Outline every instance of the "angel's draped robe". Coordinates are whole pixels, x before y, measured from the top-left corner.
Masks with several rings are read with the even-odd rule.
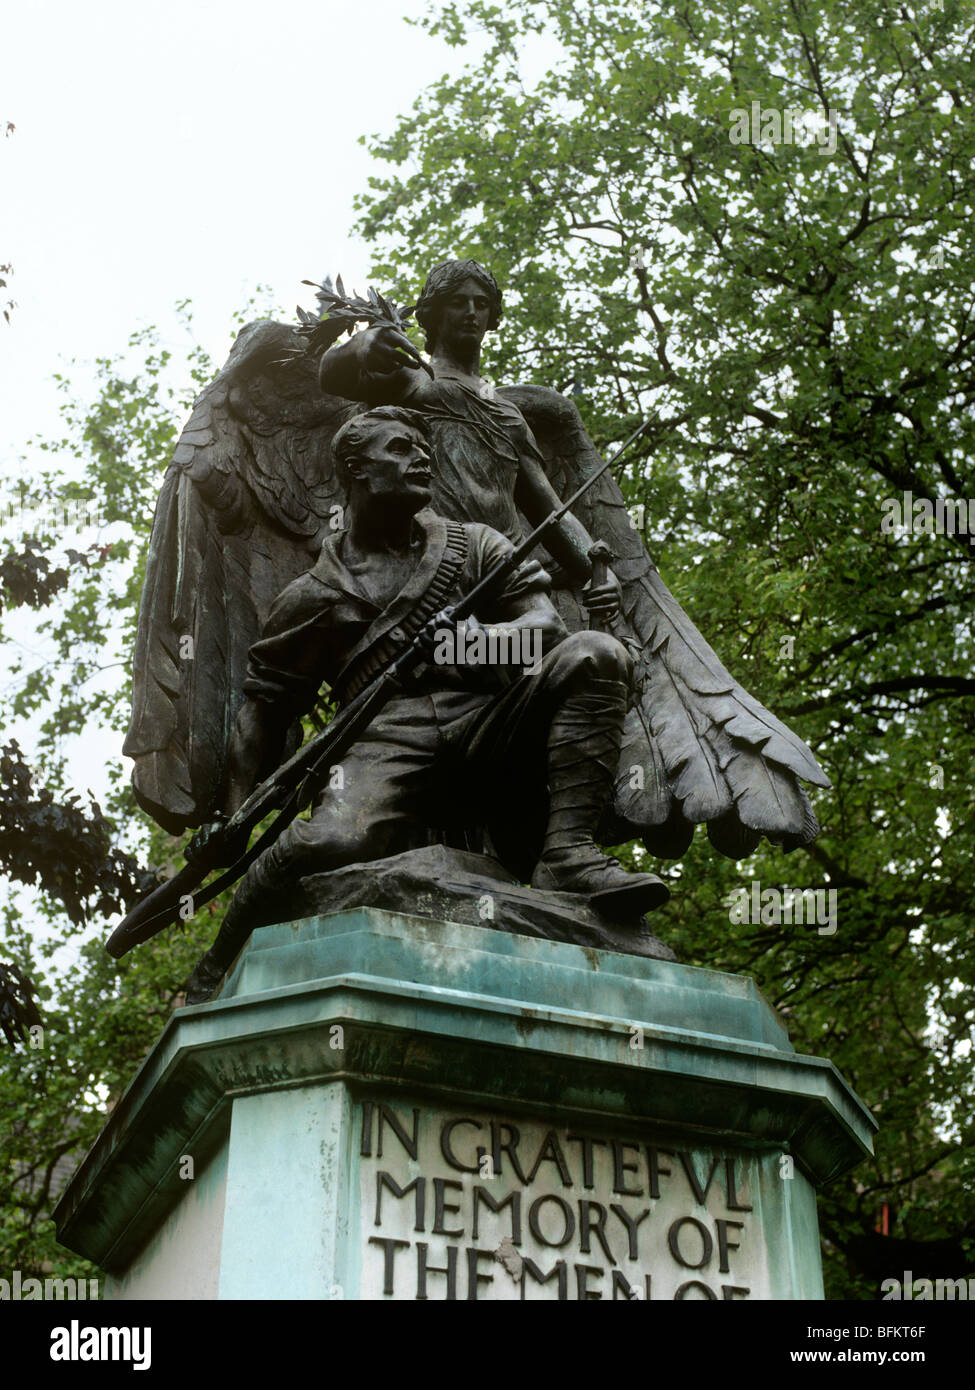
[[[521,456],[534,453],[544,468],[544,461],[521,411],[486,383],[479,392],[462,379],[443,374],[432,382],[413,371],[397,374],[404,385],[396,395],[397,403],[419,409],[428,420],[436,465],[432,488],[432,509],[453,520],[485,523],[515,543],[522,538],[525,529],[514,500]]]

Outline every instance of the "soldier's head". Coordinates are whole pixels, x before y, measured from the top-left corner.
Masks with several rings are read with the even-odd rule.
[[[433,352],[439,343],[459,338],[459,346],[469,348],[475,338],[478,346],[487,331],[496,328],[502,316],[502,297],[496,281],[487,269],[474,260],[451,260],[439,264],[429,273],[415,309],[415,317],[426,332],[426,351]]]
[[[332,446],[337,472],[352,509],[373,508],[412,514],[427,506],[431,496],[432,456],[426,421],[419,412],[396,407],[379,407],[353,416],[336,434]]]

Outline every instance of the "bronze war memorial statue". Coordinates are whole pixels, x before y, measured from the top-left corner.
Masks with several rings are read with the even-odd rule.
[[[552,389],[528,385],[494,388],[478,375],[483,338],[502,317],[502,296],[490,272],[470,259],[435,266],[413,311],[426,334],[427,362],[403,333],[404,313],[374,292],[360,300],[324,281],[319,315],[305,314],[297,328],[265,320],[243,329],[221,374],[199,397],[165,478],[155,518],[136,649],[133,715],[125,746],[139,803],[169,832],[203,827],[191,843],[190,863],[199,871],[234,862],[243,876],[216,940],[189,982],[190,1003],[210,997],[253,929],[347,903],[365,879],[391,903],[424,893],[441,909],[448,889],[493,906],[483,925],[538,934],[673,958],[646,927],[645,915],[669,896],[656,874],[627,871],[598,847],[636,839],[652,857],[680,857],[701,822],[718,852],[741,859],[765,836],[787,849],[811,842],[819,827],[802,783],[829,785],[808,747],[734,680],[663,584],[572,401]],[[410,668],[312,764],[298,755],[303,723],[360,700],[408,650]],[[261,810],[292,801],[255,856],[238,812],[271,779]],[[117,954],[174,916],[143,907],[112,939]],[[545,526],[529,553],[495,583],[483,583],[527,536]],[[485,592],[461,619],[455,606],[479,584]],[[272,782],[290,757],[297,771]],[[383,875],[349,872],[382,863]]]
[[[601,458],[572,400],[539,385],[496,386],[480,377],[481,344],[503,314],[498,284],[476,260],[436,265],[412,309],[325,280],[294,326],[265,320],[242,330],[222,371],[198,398],[163,481],[153,526],[136,644],[132,717],[126,743],[137,801],[170,834],[191,834],[182,866],[132,907],[107,942],[117,958],[234,888],[216,936],[55,1212],[59,1240],[106,1270],[109,1299],[815,1300],[824,1297],[815,1193],[869,1154],[874,1120],[827,1059],[798,1055],[779,1016],[749,978],[684,964],[652,929],[670,889],[650,867],[682,856],[702,823],[716,852],[741,860],[765,837],[787,851],[811,843],[819,828],[804,785],[829,786],[809,748],[736,682],[661,581],[613,479],[647,426],[621,419],[616,446]],[[427,337],[421,353],[405,330],[413,312]]]

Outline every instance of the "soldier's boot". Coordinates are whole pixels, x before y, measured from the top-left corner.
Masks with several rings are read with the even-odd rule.
[[[593,680],[587,693],[568,696],[551,724],[547,746],[549,799],[549,821],[541,856],[531,879],[534,889],[570,892],[588,896],[594,909],[615,918],[632,919],[665,903],[670,895],[667,887],[655,874],[627,872],[616,860],[600,851],[593,836],[614,787],[628,693],[622,681]]]
[[[224,978],[226,968],[218,965],[209,960],[210,953],[208,950],[196,965],[187,983],[185,998],[188,1005],[203,1003],[211,999]]]

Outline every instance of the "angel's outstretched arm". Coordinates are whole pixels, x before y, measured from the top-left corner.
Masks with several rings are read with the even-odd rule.
[[[322,389],[329,394],[374,405],[399,404],[408,397],[415,399],[417,387],[425,380],[420,355],[404,335],[389,327],[376,327],[358,333],[344,343],[334,345],[324,355],[320,364],[319,377]]]

